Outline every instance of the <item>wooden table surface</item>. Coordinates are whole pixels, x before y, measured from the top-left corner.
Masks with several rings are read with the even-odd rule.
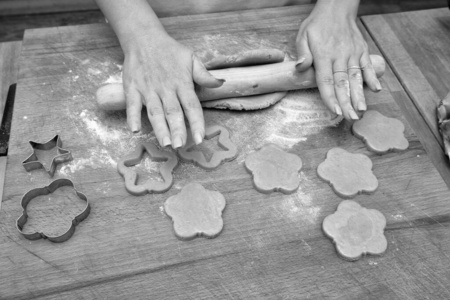
[[[422,144],[432,144],[438,142],[443,149],[442,139],[438,130],[436,114],[436,108],[439,103],[450,91],[450,12],[448,8],[442,8],[404,13],[378,15],[362,17],[363,22],[400,81],[412,101],[409,107],[416,107],[422,116],[431,132]],[[432,157],[447,184],[450,184],[450,176],[445,175],[444,171],[450,167],[443,151],[437,152]],[[420,130],[415,130],[418,135]],[[431,141],[434,136],[435,141]]]
[[[343,122],[337,127],[329,126],[332,116],[323,105],[316,90],[291,92],[282,102],[266,110],[250,112],[205,110],[206,123],[227,126],[240,152],[237,159],[210,173],[188,163],[181,163],[174,174],[175,184],[167,193],[134,197],[125,191],[123,181],[116,170],[116,163],[140,141],[155,140],[147,120],[142,135],[134,137],[127,131],[125,113],[105,113],[96,108],[93,95],[100,84],[115,81],[120,74],[123,55],[112,32],[105,24],[28,30],[24,38],[3,201],[0,213],[0,299],[115,299],[251,299],[354,298],[398,299],[450,298],[450,271],[449,191],[410,125],[411,122],[424,122],[416,111],[405,113],[408,96],[389,68],[382,79],[383,91],[377,94],[366,91],[369,108],[399,119],[406,125],[406,135],[411,144],[408,150],[379,156],[369,152],[360,140],[352,136],[349,123]],[[381,257],[365,257],[356,262],[347,262],[337,256],[334,246],[321,230],[322,220],[334,211],[341,200],[316,174],[316,168],[324,160],[326,152],[335,146],[370,156],[374,164],[373,170],[379,181],[379,188],[373,195],[358,195],[354,200],[366,207],[378,209],[387,218],[388,251]],[[21,213],[20,199],[30,189],[48,185],[52,179],[42,170],[26,172],[20,163],[30,154],[29,140],[46,141],[57,133],[61,135],[65,147],[73,152],[73,161],[59,166],[54,178],[69,178],[89,199],[92,209],[90,216],[78,226],[74,235],[68,242],[57,244],[45,240],[29,241],[18,233],[14,223]],[[283,8],[163,19],[163,23],[171,35],[195,50],[201,58],[255,48],[280,48],[295,58],[294,42],[299,24],[309,13],[300,7]],[[179,241],[173,234],[171,221],[162,210],[163,202],[189,182],[199,182],[208,189],[219,191],[226,197],[223,232],[215,239],[198,238],[191,241]],[[255,190],[243,164],[245,156],[270,141],[303,158],[299,191],[289,195],[279,193],[261,194]],[[28,232],[36,228],[55,234],[63,232],[82,204],[65,189],[50,197],[41,196],[30,203]],[[157,165],[146,160],[147,173],[155,177]],[[366,33],[372,53],[379,53]]]

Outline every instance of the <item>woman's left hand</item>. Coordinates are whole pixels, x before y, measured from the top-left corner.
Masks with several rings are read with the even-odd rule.
[[[356,23],[356,17],[359,1],[353,0],[331,0],[323,1],[319,0],[309,17],[302,22],[296,41],[298,57],[297,66],[297,71],[303,71],[314,65],[316,73],[316,79],[320,94],[326,106],[333,112],[344,117],[349,120],[359,119],[356,111],[366,111],[366,104],[363,89],[363,79],[372,91],[377,92],[381,90],[381,85],[371,64],[367,45]]]

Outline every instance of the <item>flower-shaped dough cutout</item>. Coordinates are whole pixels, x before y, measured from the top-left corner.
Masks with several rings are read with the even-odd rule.
[[[378,181],[372,171],[372,162],[368,156],[362,154],[352,153],[340,148],[333,148],[328,151],[326,160],[319,165],[317,171],[318,176],[325,181],[330,184],[336,194],[343,198],[352,198],[361,193],[374,193],[378,186]]]
[[[220,192],[207,190],[201,185],[197,183],[190,183],[185,186],[179,194],[169,197],[164,204],[164,209],[167,215],[172,218],[175,235],[180,239],[185,240],[189,240],[199,236],[213,238],[219,235],[223,228],[222,212],[225,208],[226,204],[225,198]]]
[[[230,161],[236,158],[238,153],[236,145],[231,141],[229,132],[223,127],[218,125],[214,125],[206,128],[205,137],[208,140],[218,135],[219,135],[218,144],[225,151],[220,151],[214,152],[210,160],[208,162],[204,155],[202,151],[191,151],[194,146],[195,148],[195,142],[193,141],[191,132],[189,130],[187,135],[188,137],[185,147],[178,150],[178,154],[184,161],[193,162],[199,166],[207,170],[212,170],[216,168],[224,161]]]
[[[173,177],[172,172],[178,164],[178,159],[175,153],[160,150],[153,143],[147,142],[148,143],[138,144],[135,151],[120,160],[117,165],[118,171],[125,179],[125,188],[129,193],[137,196],[146,194],[147,193],[163,193],[170,189],[173,183]],[[159,166],[161,167],[159,171],[163,181],[152,180],[148,180],[143,184],[137,185],[138,174],[133,170],[129,168],[139,163],[142,159],[145,152],[147,152],[152,161],[161,162],[165,162]]]
[[[386,117],[377,111],[370,110],[364,113],[362,118],[354,123],[352,127],[352,130],[355,136],[361,139],[365,142],[367,148],[372,151],[379,154],[383,154],[390,151],[399,151],[407,149],[410,144],[404,135],[405,126],[402,122],[394,118]]]
[[[268,193],[275,191],[279,191],[286,194],[292,193],[298,189],[300,183],[299,172],[302,167],[302,160],[297,155],[286,152],[274,144],[266,144],[259,150],[247,156],[245,160],[245,166],[248,171],[252,173],[254,186],[259,192]]]
[[[354,201],[348,200],[344,200],[339,205],[336,212],[326,217],[323,222],[322,227],[325,234],[332,239],[336,246],[337,252],[345,259],[352,261],[357,260],[366,254],[381,255],[387,250],[387,241],[384,235],[384,229],[386,225],[386,220],[382,213],[377,210],[364,208]]]

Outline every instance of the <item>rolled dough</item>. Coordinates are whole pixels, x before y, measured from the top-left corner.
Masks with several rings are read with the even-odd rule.
[[[285,97],[288,92],[275,92],[277,93],[272,93],[260,95],[247,96],[217,100],[201,102],[202,107],[207,108],[223,109],[238,110],[256,110],[266,108],[270,106],[275,104]]]
[[[374,193],[378,186],[378,181],[372,171],[372,161],[366,155],[360,154],[354,154],[340,148],[333,148],[327,152],[326,160],[319,165],[317,171],[318,176],[325,181],[330,184],[336,194],[343,198],[352,198],[361,193]]]
[[[394,118],[389,118],[374,110],[370,110],[365,112],[362,118],[354,123],[352,127],[352,130],[355,136],[361,139],[365,142],[367,148],[372,151],[379,154],[383,154],[389,151],[399,151],[407,149],[409,145],[409,141],[405,138],[404,133],[405,128],[402,122]]]
[[[172,220],[175,234],[179,239],[188,240],[201,236],[209,238],[213,238],[219,235],[223,228],[222,211],[225,209],[226,201],[224,197],[220,192],[207,190],[201,185],[197,183],[189,183],[183,188],[179,194],[169,197],[164,204],[164,209],[166,213]]]
[[[170,189],[173,183],[173,177],[172,172],[178,164],[178,159],[175,153],[166,151],[160,150],[153,143],[147,142],[148,143],[138,144],[134,152],[129,154],[118,162],[117,166],[119,174],[123,176],[125,181],[125,188],[129,193],[137,196],[146,194],[147,193],[163,193]],[[138,177],[137,173],[128,167],[136,165],[140,162],[145,152],[147,152],[149,156],[153,161],[164,162],[160,167],[159,171],[163,180],[164,181],[150,180],[146,181],[144,184],[136,185]]]
[[[225,151],[220,151],[214,152],[210,160],[208,162],[203,152],[199,151],[195,151],[191,150],[195,147],[195,142],[193,141],[191,132],[188,130],[186,146],[178,150],[178,154],[183,161],[192,162],[201,167],[207,170],[212,170],[218,167],[222,162],[226,161],[230,161],[236,158],[238,151],[236,145],[231,141],[229,133],[227,129],[221,126],[217,125],[213,125],[206,128],[205,137],[208,140],[218,135],[219,135],[218,144]]]
[[[302,160],[297,155],[286,152],[274,144],[266,144],[259,150],[247,156],[245,160],[245,167],[253,176],[253,182],[255,187],[259,192],[268,193],[275,191],[279,191],[286,194],[292,193],[298,189],[300,181],[298,174],[302,166]]]
[[[332,239],[335,244],[337,252],[346,260],[354,261],[359,259],[366,254],[379,255],[384,253],[387,248],[387,241],[384,235],[384,231],[386,224],[386,220],[383,214],[377,210],[373,209],[369,209],[362,207],[356,202],[349,200],[344,200],[339,205],[336,212],[326,217],[323,222],[322,227],[325,234]]]
[[[265,64],[281,62],[285,59],[285,54],[283,51],[276,49],[254,49],[231,55],[219,55],[204,63],[204,66],[209,70],[225,68],[238,67],[253,65]]]

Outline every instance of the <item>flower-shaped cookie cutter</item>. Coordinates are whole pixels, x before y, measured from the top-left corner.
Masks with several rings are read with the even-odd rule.
[[[326,160],[324,161],[318,166],[317,171],[318,176],[329,184],[337,195],[343,198],[353,198],[357,195],[363,193],[374,193],[378,186],[378,181],[372,171],[373,164],[370,158],[363,154],[351,153],[341,148],[332,148],[327,153]]]
[[[299,172],[302,167],[302,162],[301,158],[294,154],[285,152],[275,144],[266,144],[259,150],[247,156],[245,160],[245,167],[253,176],[254,187],[261,193],[269,193],[275,191],[279,191],[285,194],[289,194],[292,193],[298,189],[300,183]]]
[[[230,161],[236,158],[238,153],[236,145],[231,141],[229,131],[220,125],[214,125],[206,128],[205,139],[208,140],[218,135],[219,135],[218,141],[218,145],[226,151],[220,151],[214,152],[210,160],[208,162],[204,155],[202,151],[191,151],[194,146],[195,148],[195,143],[192,138],[192,135],[190,131],[188,133],[188,139],[186,145],[182,148],[178,150],[178,154],[183,161],[192,162],[206,170],[213,170],[217,168],[222,162],[226,161]]]
[[[173,184],[173,177],[172,172],[178,164],[178,159],[175,153],[159,150],[155,144],[148,142],[142,144],[138,144],[134,152],[131,153],[119,161],[117,166],[119,174],[124,177],[126,190],[131,194],[138,196],[148,193],[163,193],[170,189]],[[142,159],[145,153],[147,152],[152,161],[160,162],[164,162],[160,167],[159,171],[163,181],[152,180],[148,180],[143,184],[137,185],[138,174],[133,170],[129,168],[139,163]]]
[[[354,261],[360,259],[364,254],[381,255],[387,250],[387,241],[384,235],[384,229],[386,225],[386,220],[383,214],[377,210],[364,208],[357,203],[351,200],[344,200],[339,204],[336,212],[326,217],[323,222],[322,229],[327,236],[332,239],[335,244],[337,252],[346,260]]]
[[[29,191],[22,197],[21,204],[23,209],[23,213],[17,220],[16,225],[19,232],[26,238],[30,240],[36,240],[41,238],[46,239],[52,242],[60,243],[68,240],[74,234],[76,226],[85,219],[90,213],[90,205],[86,196],[82,193],[76,190],[74,185],[72,181],[67,179],[61,178],[54,181],[47,186],[40,188],[36,188]],[[62,186],[69,186],[73,188],[77,196],[82,200],[86,202],[86,205],[82,212],[76,216],[72,220],[70,228],[64,233],[58,236],[49,236],[41,232],[27,233],[23,232],[23,228],[27,221],[28,220],[27,207],[31,200],[39,196],[51,194],[52,193]]]
[[[383,154],[392,151],[401,151],[407,149],[410,144],[404,135],[405,126],[402,122],[394,118],[389,118],[374,110],[370,110],[365,112],[362,118],[354,123],[352,127],[353,134],[358,138],[363,140],[369,150],[379,154]]]
[[[43,168],[52,178],[55,172],[57,164],[65,162],[72,160],[71,152],[62,148],[62,141],[59,136],[60,135],[55,135],[55,137],[48,141],[44,143],[40,143],[32,141],[29,142],[33,150],[33,152],[27,159],[22,162],[23,167],[29,172],[33,170]],[[36,155],[36,150],[47,151],[57,147],[57,154],[52,160],[50,167],[46,168]]]
[[[164,209],[167,215],[172,219],[175,235],[180,239],[185,240],[189,240],[198,236],[202,236],[208,238],[213,238],[219,235],[223,228],[223,224],[222,213],[226,205],[226,201],[224,197],[220,192],[207,190],[198,183],[189,183],[176,195],[169,197],[164,204]]]

